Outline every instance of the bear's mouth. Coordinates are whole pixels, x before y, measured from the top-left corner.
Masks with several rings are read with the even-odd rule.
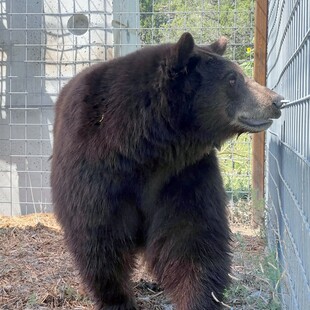
[[[258,119],[242,117],[240,117],[238,119],[239,121],[248,131],[252,132],[256,132],[263,131],[269,128],[273,122],[271,119]]]

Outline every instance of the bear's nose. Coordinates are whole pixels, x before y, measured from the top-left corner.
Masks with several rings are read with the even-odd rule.
[[[278,95],[274,97],[273,100],[273,104],[276,108],[281,109],[281,108],[286,101],[283,99],[285,98],[279,95]]]

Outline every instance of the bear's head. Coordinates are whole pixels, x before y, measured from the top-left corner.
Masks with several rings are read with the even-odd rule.
[[[189,124],[198,133],[215,145],[220,145],[224,141],[234,135],[246,132],[256,133],[265,130],[272,124],[272,119],[280,118],[283,97],[245,76],[240,67],[235,63],[222,57],[226,49],[227,41],[224,37],[210,45],[202,46],[195,45],[192,35],[188,33],[184,33],[176,44],[170,45],[168,54],[161,65],[162,83],[169,104],[178,116],[178,122],[181,128],[188,129]],[[178,114],[184,103],[187,107],[182,109],[184,113]]]

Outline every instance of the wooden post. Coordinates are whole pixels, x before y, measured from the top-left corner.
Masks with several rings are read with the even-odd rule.
[[[264,183],[265,139],[265,133],[263,132],[253,135],[252,154],[252,184],[253,192],[252,190],[253,207],[253,226],[256,227],[262,224],[264,213]],[[267,46],[267,35],[268,13],[268,0],[256,0],[255,15],[255,32],[254,49],[255,53],[254,60],[254,79],[262,85],[266,85],[266,74]]]

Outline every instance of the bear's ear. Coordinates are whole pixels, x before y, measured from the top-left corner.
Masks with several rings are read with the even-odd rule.
[[[178,41],[175,45],[174,49],[175,49],[176,58],[177,62],[179,65],[184,67],[187,63],[194,48],[195,44],[194,40],[191,34],[187,32],[182,34],[182,35]]]
[[[226,37],[222,36],[216,41],[210,45],[207,46],[211,51],[217,54],[222,56],[225,53],[227,45],[228,39]]]
[[[195,45],[194,40],[191,34],[186,32],[187,33],[183,33],[177,43],[172,45],[170,50],[170,54],[166,60],[166,64],[168,71],[173,77],[173,75],[178,73],[183,70],[186,69],[186,65],[187,65]]]

